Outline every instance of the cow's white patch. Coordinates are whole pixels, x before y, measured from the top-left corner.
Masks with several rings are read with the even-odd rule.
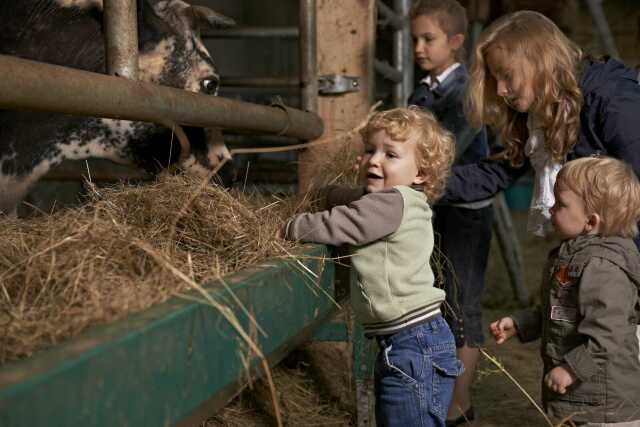
[[[131,160],[123,152],[124,148],[135,133],[132,122],[128,121],[108,119],[103,119],[98,122],[105,127],[95,130],[101,133],[108,130],[111,134],[109,138],[105,138],[104,134],[99,134],[93,138],[88,140],[80,134],[72,133],[65,142],[57,143],[56,147],[60,152],[60,158],[76,160],[92,157],[102,158],[123,164],[130,164]]]
[[[77,7],[81,9],[88,9],[94,7],[98,7],[101,11],[103,8],[103,0],[56,0],[56,3],[61,7],[66,8],[73,7]]]
[[[0,174],[0,213],[12,215],[15,215],[17,206],[24,198],[33,184],[49,171],[50,168],[54,163],[46,159],[36,165],[33,169],[30,174],[21,176]],[[0,161],[0,169],[1,171],[3,162],[10,159],[5,156]]]

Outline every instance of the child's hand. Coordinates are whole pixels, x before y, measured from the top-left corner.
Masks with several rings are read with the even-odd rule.
[[[490,331],[498,345],[503,343],[515,335],[516,335],[517,331],[514,321],[511,317],[505,317],[490,324]]]
[[[554,368],[545,375],[544,382],[547,387],[553,391],[560,394],[564,394],[569,386],[576,382],[577,377],[568,365],[564,364]]]

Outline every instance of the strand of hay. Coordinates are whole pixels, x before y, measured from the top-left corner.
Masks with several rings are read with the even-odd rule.
[[[484,357],[498,368],[520,391],[542,416],[550,427],[554,427],[554,425],[546,414],[533,398],[522,386],[504,367],[495,357],[491,355],[484,349],[480,347],[480,352]],[[561,423],[561,424],[555,427],[561,427],[565,423]]]

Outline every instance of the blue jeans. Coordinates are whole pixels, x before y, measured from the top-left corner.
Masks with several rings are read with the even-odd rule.
[[[457,359],[455,341],[449,326],[440,314],[425,323],[391,335],[376,337],[380,347],[375,368],[376,423],[378,427],[396,426],[407,427],[418,427],[444,426],[448,408],[452,397],[456,377],[462,373],[463,369],[461,362]]]

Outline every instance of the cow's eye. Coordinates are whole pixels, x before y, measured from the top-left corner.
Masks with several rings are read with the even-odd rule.
[[[219,82],[217,79],[210,78],[212,79],[205,79],[201,81],[201,87],[203,92],[210,95],[216,95],[218,90]]]

